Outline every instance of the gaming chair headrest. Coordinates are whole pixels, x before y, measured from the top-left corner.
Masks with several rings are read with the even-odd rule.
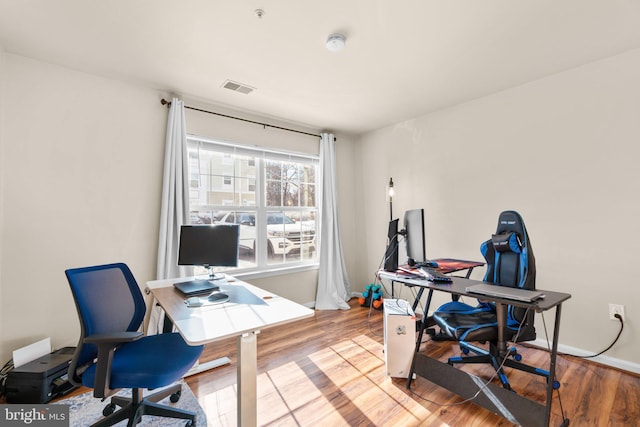
[[[535,289],[535,281],[536,271],[535,260],[524,222],[519,213],[515,211],[503,211],[499,216],[496,232],[491,239],[481,244],[481,252],[487,262],[487,269],[484,280],[488,282],[520,287],[527,289]],[[509,254],[509,261],[505,266],[503,262],[505,255]],[[509,285],[506,283],[514,283]]]
[[[514,211],[505,211],[500,214],[496,231],[496,234],[501,234],[510,232],[514,232],[518,234],[522,240],[527,238],[525,229],[524,222],[520,214]]]

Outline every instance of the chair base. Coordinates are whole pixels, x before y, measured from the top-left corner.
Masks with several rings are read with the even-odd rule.
[[[520,355],[516,351],[515,347],[508,349],[506,354],[501,357],[497,347],[494,342],[489,344],[489,351],[473,345],[467,342],[461,341],[460,344],[461,349],[466,353],[470,351],[476,354],[475,356],[462,356],[452,357],[448,359],[448,364],[452,366],[457,363],[486,363],[491,364],[497,373],[499,379],[504,389],[512,390],[506,374],[504,372],[503,367],[508,367],[540,376],[549,380],[549,372],[523,363],[519,362]],[[554,382],[554,389],[559,388],[559,383]],[[508,358],[513,357],[514,359]]]
[[[105,427],[114,425],[124,420],[128,420],[127,427],[134,427],[140,422],[143,415],[151,415],[188,420],[186,426],[195,427],[196,423],[195,419],[196,415],[193,412],[158,404],[158,402],[171,395],[171,402],[177,402],[181,393],[181,384],[177,384],[142,398],[142,389],[132,389],[132,397],[130,398],[115,396],[111,398],[111,402],[103,411],[104,418],[93,424],[91,427]],[[114,412],[117,406],[121,408]]]

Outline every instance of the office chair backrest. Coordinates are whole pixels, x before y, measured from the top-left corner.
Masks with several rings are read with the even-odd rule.
[[[145,302],[139,287],[129,268],[124,263],[106,265],[65,270],[69,282],[81,323],[81,334],[77,349],[72,360],[69,372],[73,373],[71,381],[77,384],[81,383],[79,376],[85,365],[90,364],[97,355],[97,347],[92,344],[83,344],[84,337],[95,334],[108,333],[112,332],[137,331],[143,322],[146,310]]]

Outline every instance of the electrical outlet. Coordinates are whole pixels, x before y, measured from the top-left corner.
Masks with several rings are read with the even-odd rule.
[[[624,311],[624,305],[612,304],[611,302],[609,305],[609,316],[610,320],[618,320],[615,316],[615,314],[619,314],[624,322],[625,318]]]

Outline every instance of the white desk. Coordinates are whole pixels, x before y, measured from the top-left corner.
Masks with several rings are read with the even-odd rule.
[[[313,316],[313,310],[244,282],[228,277],[228,285],[221,285],[221,290],[231,294],[231,300],[227,303],[190,308],[184,304],[185,297],[173,287],[173,283],[193,279],[185,278],[151,281],[147,284],[153,295],[188,344],[199,345],[231,337],[237,337],[238,353],[237,375],[238,381],[237,404],[238,426],[257,426],[256,399],[257,369],[257,346],[256,335],[263,329]],[[256,297],[254,303],[234,303],[234,295],[239,296],[246,295],[247,290]]]

